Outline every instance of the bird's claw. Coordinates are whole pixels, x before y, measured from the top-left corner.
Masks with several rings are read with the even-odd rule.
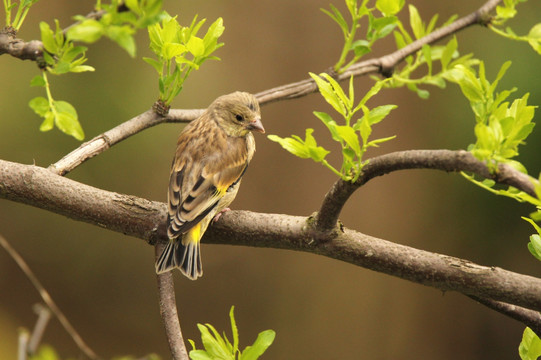
[[[225,212],[231,211],[231,209],[229,208],[224,208],[224,209],[217,213],[213,219],[212,222],[213,223],[217,222],[220,218]]]

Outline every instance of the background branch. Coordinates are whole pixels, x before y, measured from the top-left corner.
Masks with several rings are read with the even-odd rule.
[[[416,249],[379,239],[351,230],[345,229],[332,236],[326,236],[310,225],[311,221],[304,217],[256,213],[245,211],[233,211],[224,215],[205,235],[205,243],[268,247],[309,252],[329,257],[445,291],[450,290],[516,305],[535,310],[541,310],[541,279],[492,267],[481,266],[465,260]],[[165,232],[166,204],[97,189],[54,174],[46,169],[35,166],[17,164],[0,160],[0,197],[35,206],[143,239],[151,243],[168,240]]]
[[[17,264],[39,293],[45,303],[57,318],[66,331],[72,338],[75,343],[84,354],[90,359],[95,360],[100,359],[88,345],[87,345],[79,334],[71,324],[60,309],[56,304],[50,295],[24,260],[2,235],[0,235],[0,244],[8,253]],[[31,344],[27,344],[25,348],[26,351]]]

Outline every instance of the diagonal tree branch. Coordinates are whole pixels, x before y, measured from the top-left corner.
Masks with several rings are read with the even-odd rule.
[[[416,249],[369,236],[349,229],[342,229],[330,235],[321,232],[314,227],[312,218],[274,214],[255,213],[246,211],[233,211],[224,215],[205,235],[205,243],[268,247],[309,252],[348,262],[356,265],[445,291],[449,290],[519,306],[537,311],[541,310],[541,279],[504,270],[499,268],[482,266],[465,260]],[[38,207],[146,240],[151,244],[168,239],[165,232],[166,208],[165,204],[102,190],[56,175],[46,169],[35,166],[18,164],[0,160],[0,197]]]
[[[60,175],[65,175],[84,162],[105,151],[114,145],[130,136],[146,129],[165,122],[172,122],[172,118],[176,122],[188,122],[197,117],[204,111],[202,110],[171,110],[167,116],[161,116],[157,114],[151,109],[107,131],[84,143],[55,163],[49,166],[49,170]]]
[[[85,161],[105,151],[115,144],[145,129],[163,122],[187,122],[196,118],[202,113],[204,109],[181,110],[170,110],[166,117],[161,117],[148,111],[106,132],[83,144],[49,168],[56,173],[64,175]],[[478,24],[485,25],[489,19],[489,15],[502,0],[489,0],[476,11],[457,20],[448,26],[438,29],[424,37],[415,41],[407,46],[392,53],[381,57],[360,62],[353,65],[340,74],[333,74],[339,82],[348,79],[352,76],[356,77],[379,73],[385,76],[390,76],[396,66],[402,62],[406,57],[413,54],[421,49],[423,45],[434,43],[467,27]],[[261,105],[283,100],[301,97],[316,92],[317,88],[313,79],[307,79],[266,90],[255,94]],[[2,47],[2,40],[0,36],[0,56]]]
[[[355,190],[374,178],[394,171],[410,169],[436,169],[451,172],[463,171],[477,174],[485,178],[494,180],[498,183],[512,186],[527,193],[532,196],[536,197],[534,186],[537,180],[517,171],[508,165],[499,164],[497,173],[492,175],[485,164],[466,151],[436,150],[411,150],[391,153],[370,159],[368,164],[363,169],[363,173],[355,183],[348,182],[341,179],[337,180],[325,196],[320,209],[315,219],[317,228],[322,231],[330,231],[336,227],[339,215],[346,202]]]

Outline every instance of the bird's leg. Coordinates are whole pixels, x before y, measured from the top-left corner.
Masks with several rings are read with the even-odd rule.
[[[226,212],[231,211],[231,209],[229,208],[224,208],[224,209],[217,213],[213,219],[212,222],[213,223],[217,222],[222,215]]]

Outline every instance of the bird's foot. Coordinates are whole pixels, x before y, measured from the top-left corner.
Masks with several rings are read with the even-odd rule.
[[[229,208],[225,208],[222,210],[218,213],[217,213],[212,221],[212,223],[214,223],[218,221],[222,215],[226,212],[231,211],[231,209]]]

